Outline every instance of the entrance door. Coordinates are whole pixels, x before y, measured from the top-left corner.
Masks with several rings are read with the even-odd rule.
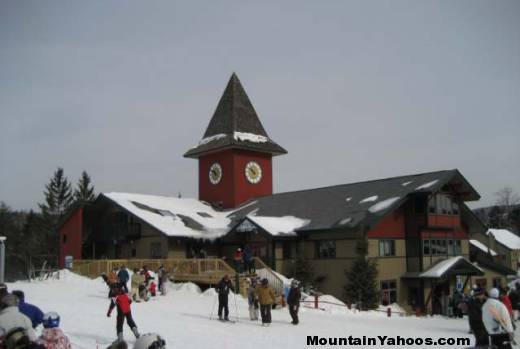
[[[449,301],[449,282],[447,281],[436,284],[433,291],[432,300],[432,314],[448,315]]]
[[[268,258],[269,254],[268,245],[267,243],[250,243],[250,246],[254,257],[258,257],[264,261],[265,263],[268,262]]]

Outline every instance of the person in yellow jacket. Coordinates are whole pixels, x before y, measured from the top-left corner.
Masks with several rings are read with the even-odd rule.
[[[272,306],[276,301],[275,294],[272,288],[268,284],[268,280],[265,278],[261,280],[261,285],[257,286],[255,293],[258,300],[260,304],[260,310],[262,321],[262,326],[268,326],[271,322],[271,310]]]
[[[138,302],[142,301],[140,299],[140,291],[139,289],[140,285],[144,285],[144,276],[140,274],[139,270],[138,268],[134,268],[132,277],[131,278],[131,296],[134,301]]]

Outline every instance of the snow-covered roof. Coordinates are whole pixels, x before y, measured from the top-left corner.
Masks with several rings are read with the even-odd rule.
[[[256,224],[261,227],[270,234],[274,236],[285,235],[296,235],[296,230],[310,223],[310,220],[298,218],[293,216],[274,217],[262,216],[248,215],[247,218]]]
[[[487,231],[487,235],[491,234],[490,233],[494,236],[496,241],[497,241],[506,247],[510,249],[515,250],[520,249],[520,237],[517,235],[505,229],[490,229]]]
[[[110,192],[103,195],[168,236],[174,236],[189,237],[207,239],[215,239],[226,233],[231,220],[227,216],[229,211],[223,212],[217,211],[207,204],[198,200],[189,198],[180,198],[138,194]]]
[[[454,256],[438,262],[425,271],[417,273],[409,273],[411,276],[419,278],[435,279],[444,277],[448,271],[449,271],[453,268],[460,272],[460,268],[464,269],[472,275],[478,274],[483,275],[484,273],[480,268],[462,256]]]
[[[480,241],[471,239],[470,241],[469,239],[470,244],[487,253],[489,252],[491,255],[492,256],[497,256],[497,253],[481,242]]]

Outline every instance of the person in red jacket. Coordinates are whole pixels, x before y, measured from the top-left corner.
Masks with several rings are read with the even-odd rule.
[[[500,290],[500,294],[499,299],[506,307],[510,315],[511,319],[513,319],[513,311],[512,304],[508,295],[507,294],[506,290],[504,288],[500,287],[499,292]]]
[[[123,325],[125,317],[129,327],[130,327],[136,338],[140,336],[136,325],[132,317],[131,310],[131,298],[121,289],[119,288],[114,291],[115,296],[111,300],[111,302],[107,313],[107,317],[110,317],[114,307],[117,307],[117,320],[116,324],[117,336],[117,341],[124,341],[123,332]]]

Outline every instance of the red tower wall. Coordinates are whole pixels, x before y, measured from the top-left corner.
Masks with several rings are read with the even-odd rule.
[[[235,149],[227,150],[206,155],[199,158],[199,199],[210,203],[221,202],[224,208],[233,208],[246,201],[251,198],[266,195],[271,195],[273,186],[272,175],[272,158],[271,154]],[[247,181],[245,174],[245,166],[250,161],[255,161],[262,167],[262,178],[258,184],[252,184]],[[221,181],[215,185],[210,182],[209,177],[209,169],[214,162],[218,162],[222,166],[223,173]]]
[[[67,220],[61,227],[59,230],[59,238],[60,236],[59,245],[59,268],[65,268],[65,256],[73,256],[74,260],[82,258],[82,240],[83,218],[83,209],[78,207],[70,216]]]

